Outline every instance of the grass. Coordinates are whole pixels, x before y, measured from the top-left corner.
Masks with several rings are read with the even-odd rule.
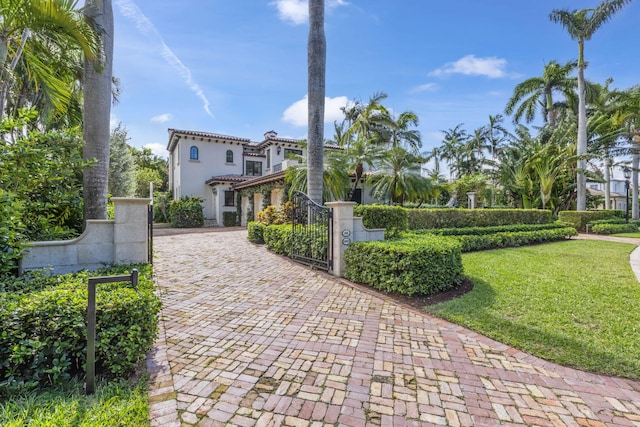
[[[0,425],[7,427],[21,427],[25,426],[40,427],[72,427],[81,426],[85,427],[106,426],[149,426],[149,409],[147,401],[147,381],[142,379],[134,383],[122,380],[117,380],[97,384],[95,395],[89,396],[85,395],[81,385],[77,382],[72,382],[64,388],[35,391],[0,399]]]
[[[520,248],[495,250],[463,254],[465,273],[474,283],[474,290],[459,298],[426,308],[430,312],[456,323],[464,325],[494,339],[550,361],[588,371],[640,379],[640,342],[637,338],[640,333],[640,285],[634,276],[629,264],[629,255],[635,245],[605,241],[574,240],[569,241]]]
[[[613,236],[618,237],[636,238],[640,238],[640,232],[637,232],[633,233],[627,233],[613,234]]]

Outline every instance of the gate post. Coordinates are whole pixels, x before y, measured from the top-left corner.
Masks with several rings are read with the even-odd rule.
[[[349,244],[353,242],[384,240],[384,229],[366,229],[363,224],[361,217],[354,217],[354,208],[356,202],[337,201],[325,203],[327,206],[333,209],[333,228],[330,243],[332,247],[333,261],[329,273],[338,277],[344,277],[345,270],[344,253]]]

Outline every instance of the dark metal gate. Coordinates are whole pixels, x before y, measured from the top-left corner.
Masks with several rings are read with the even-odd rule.
[[[332,268],[332,247],[331,238],[333,226],[333,209],[318,205],[302,192],[294,191],[292,195],[292,202],[293,206],[292,213],[293,232],[292,241],[292,259],[317,268],[325,270]]]
[[[147,229],[148,231],[148,260],[149,264],[153,265],[153,219],[154,217],[153,204],[149,204],[148,207]]]

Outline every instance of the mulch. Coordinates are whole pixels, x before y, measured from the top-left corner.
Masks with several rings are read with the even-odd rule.
[[[390,299],[400,304],[408,306],[419,311],[424,311],[425,307],[448,301],[460,297],[473,289],[473,282],[465,276],[462,282],[459,286],[449,290],[426,296],[409,296],[396,293],[385,293],[377,291],[383,298]]]

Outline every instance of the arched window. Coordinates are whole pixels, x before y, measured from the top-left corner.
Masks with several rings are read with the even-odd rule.
[[[198,160],[199,158],[199,152],[198,147],[194,146],[191,146],[190,149],[190,160]]]
[[[231,150],[227,150],[226,153],[226,163],[233,163],[233,151]]]

